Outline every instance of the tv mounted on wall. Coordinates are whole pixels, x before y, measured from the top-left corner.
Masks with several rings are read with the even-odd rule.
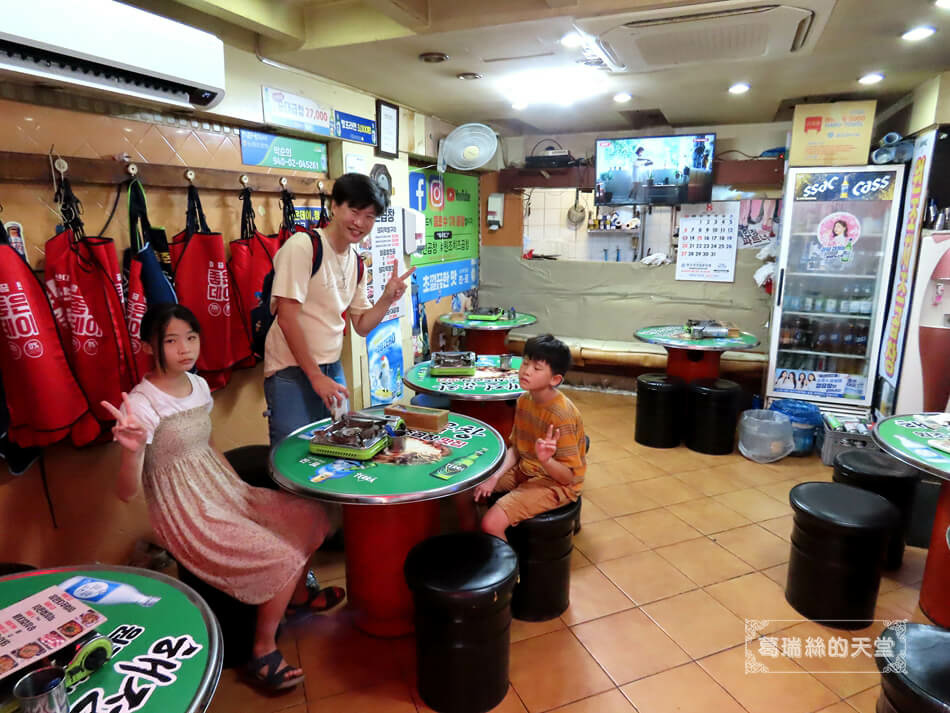
[[[599,205],[670,205],[707,202],[711,200],[713,160],[716,134],[698,134],[694,135],[654,136],[596,139],[594,202]]]

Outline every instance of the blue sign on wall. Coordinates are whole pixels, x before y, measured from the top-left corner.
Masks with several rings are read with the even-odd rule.
[[[393,319],[377,326],[366,338],[371,405],[387,404],[401,397],[403,392],[402,375],[403,361],[399,319]]]
[[[410,207],[421,212],[425,212],[427,205],[427,185],[425,173],[413,171],[409,173],[409,191]]]
[[[470,290],[478,285],[478,260],[467,259],[444,263],[438,263],[417,266],[413,278],[418,285],[418,300],[423,303]]]
[[[346,140],[375,146],[377,142],[377,136],[376,121],[371,119],[361,117],[338,111],[335,111],[335,136]]]

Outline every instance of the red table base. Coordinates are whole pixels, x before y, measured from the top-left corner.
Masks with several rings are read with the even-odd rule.
[[[474,352],[479,355],[495,355],[508,353],[506,342],[507,335],[510,330],[505,329],[491,330],[469,329],[465,331],[464,340],[464,346],[465,350]]]
[[[667,346],[668,358],[666,371],[668,375],[677,377],[687,383],[700,379],[717,379],[720,374],[720,362],[722,351],[683,349]]]
[[[941,627],[950,628],[950,481],[943,481],[938,502],[919,600],[920,607],[930,620]]]
[[[350,607],[354,610],[354,624],[367,634],[382,637],[397,637],[411,633],[413,629],[413,608],[411,595],[404,578],[403,567],[407,554],[414,545],[439,532],[439,507],[437,500],[389,505],[343,505],[347,586],[347,595]]]
[[[500,401],[488,401],[456,400],[452,399],[450,403],[450,410],[482,420],[496,429],[505,441],[510,434],[513,426],[516,400]]]

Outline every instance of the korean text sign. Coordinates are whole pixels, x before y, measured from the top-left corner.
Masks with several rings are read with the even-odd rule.
[[[426,247],[419,253],[412,254],[412,265],[424,265],[441,262],[478,258],[479,211],[478,213],[478,178],[450,173],[440,174],[435,171],[412,171],[409,178],[409,192],[410,206],[424,213],[426,222]]]

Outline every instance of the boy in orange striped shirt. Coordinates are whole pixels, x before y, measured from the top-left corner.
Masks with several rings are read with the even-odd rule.
[[[481,524],[482,531],[505,540],[505,530],[521,521],[576,500],[580,493],[586,469],[586,442],[580,411],[558,388],[571,364],[570,349],[550,333],[529,339],[526,343],[519,375],[519,383],[526,392],[517,401],[513,427],[504,461],[497,473],[475,488],[474,494],[477,501],[487,498],[494,492],[506,492],[484,515]]]

